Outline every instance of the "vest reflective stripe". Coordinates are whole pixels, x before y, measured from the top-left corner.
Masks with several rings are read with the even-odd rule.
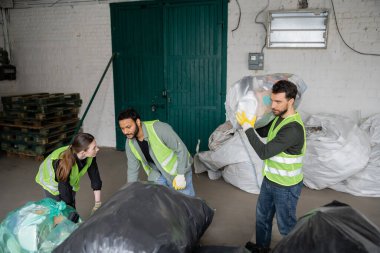
[[[58,190],[58,183],[53,179],[55,178],[54,169],[51,168],[52,163],[50,162],[46,162],[48,163],[43,162],[40,166],[39,169],[39,173],[38,173],[36,177],[36,181],[37,183],[42,182],[44,182],[44,173],[40,173],[40,171],[42,171],[44,170],[48,172],[49,181],[47,184],[43,184],[39,183],[43,186],[43,188],[50,192],[54,195],[58,195],[59,194],[57,188]]]
[[[288,164],[301,163],[302,163],[303,159],[303,155],[302,157],[285,157],[275,156],[270,158],[269,159],[269,160],[280,163]]]
[[[167,147],[157,135],[154,129],[153,124],[157,121],[150,121],[148,122],[144,122],[147,130],[148,132],[149,139],[149,143],[156,158],[160,164],[163,169],[169,174],[173,176],[177,174],[177,169],[178,165],[177,156],[174,151]]]
[[[153,125],[157,120],[151,121],[144,122],[149,138],[148,139],[150,148],[151,148],[155,157],[159,163],[162,168],[170,175],[177,175],[177,169],[178,165],[177,156],[174,151],[167,147],[161,140],[157,135],[154,129]],[[149,165],[145,163],[145,159],[140,156],[133,144],[131,140],[129,140],[129,145],[132,152],[135,156],[142,164],[144,169],[148,176],[152,169]]]
[[[306,135],[304,126],[300,115],[297,113],[286,118],[275,128],[274,127],[279,117],[276,117],[270,128],[268,135],[268,142],[274,139],[280,129],[287,124],[294,122],[298,122],[302,126],[304,133],[304,144],[300,155],[293,155],[287,154],[283,152],[275,156],[265,160],[264,164],[263,173],[268,179],[272,181],[281,185],[288,186],[294,185],[302,181],[303,177],[302,168],[303,162],[302,164],[303,159],[306,149]]]
[[[40,166],[37,174],[35,179],[37,183],[41,185],[44,189],[54,195],[59,195],[58,187],[58,183],[55,179],[55,174],[53,164],[54,161],[60,159],[61,152],[62,153],[69,147],[67,146],[58,149],[52,152],[43,162]],[[80,180],[82,176],[86,173],[92,162],[93,158],[88,158],[85,165],[79,173],[79,170],[77,164],[74,164],[71,170],[70,175],[69,182],[72,187],[74,191],[78,191],[80,188]]]
[[[169,165],[173,158],[174,154],[173,150],[168,157],[162,162],[162,167],[165,167]],[[170,172],[168,172],[168,174],[173,175],[177,174],[176,173],[177,167],[178,167],[178,163],[177,159],[176,159],[174,164]]]
[[[131,150],[134,155],[142,164],[144,170],[148,176],[149,176],[152,170],[152,168],[146,163],[144,159],[142,159],[142,158],[138,152],[135,148],[131,140],[128,140],[128,144]]]
[[[302,173],[302,169],[298,169],[293,171],[281,170],[267,166],[266,164],[264,170],[273,174],[276,174],[282,176],[293,177],[298,175]]]
[[[177,173],[178,161],[175,161],[175,162],[172,169],[167,173],[171,175],[176,175]]]
[[[162,165],[165,166],[167,166],[170,162],[174,155],[174,152],[171,152],[169,156],[163,161],[162,160]]]

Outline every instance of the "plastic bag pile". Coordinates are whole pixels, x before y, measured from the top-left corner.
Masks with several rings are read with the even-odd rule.
[[[366,119],[359,127],[349,118],[333,114],[312,115],[305,123],[307,134],[307,149],[303,168],[305,185],[313,189],[322,189],[328,187],[338,191],[346,192],[357,196],[380,197],[380,186],[378,182],[380,181],[380,113]]]
[[[48,198],[35,202],[29,202],[22,207],[15,210],[8,214],[1,224],[0,227],[0,252],[5,253],[27,253],[38,252],[43,253],[52,252],[53,249],[61,243],[79,226],[66,218],[76,210],[62,202],[57,202],[49,198]],[[55,224],[54,216],[55,217],[60,219],[60,223]]]
[[[380,197],[380,131],[380,113],[372,116],[367,119],[360,125],[360,129],[367,133],[370,139],[370,150],[369,159],[367,164],[364,169],[343,181],[337,184],[330,187],[336,190],[346,192],[355,195],[359,196]]]
[[[145,183],[136,182],[128,184],[115,194],[57,248],[53,252],[89,252],[93,253],[100,252],[192,252],[195,248],[198,241],[213,219],[213,210],[201,199],[187,196],[163,186]]]
[[[227,122],[219,126],[212,134],[209,139],[209,145],[210,151],[200,152],[194,156],[194,163],[195,173],[202,173],[207,171],[208,175],[211,180],[218,180],[222,175],[225,181],[249,193],[258,194],[260,191],[260,187],[263,179],[261,171],[264,162],[259,158],[249,142],[247,137],[243,132],[233,129],[231,124],[228,120]]]
[[[254,128],[259,128],[265,126],[275,118],[271,110],[271,94],[272,86],[280,80],[287,80],[292,82],[297,86],[298,92],[296,99],[295,107],[299,106],[303,94],[307,87],[303,80],[299,77],[293,74],[285,73],[278,73],[259,76],[247,76],[233,84],[228,91],[225,104],[228,121],[218,127],[212,134],[209,139],[209,151],[200,152],[194,158],[195,173],[201,173],[207,171],[209,178],[215,180],[223,176],[225,181],[247,192],[257,194],[259,193],[262,180],[262,171],[263,162],[257,155],[253,149],[244,133],[235,129],[242,129],[238,124],[235,116],[237,111],[244,111],[249,119],[253,115],[258,116]]]
[[[312,115],[305,123],[306,129],[317,129],[314,131],[307,131],[307,150],[305,155],[303,168],[304,174],[304,184],[313,189],[321,189],[332,186],[342,181],[364,169],[369,160],[370,148],[368,135],[353,122],[349,118],[337,115],[329,114],[321,114],[317,115]]]

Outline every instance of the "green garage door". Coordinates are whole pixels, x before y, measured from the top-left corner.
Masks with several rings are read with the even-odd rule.
[[[227,0],[187,1],[173,0],[160,1],[117,3],[111,4],[112,45],[113,52],[117,53],[114,64],[115,112],[117,116],[120,111],[128,107],[135,107],[140,113],[143,120],[159,119],[170,124],[179,135],[193,154],[197,143],[201,139],[201,150],[207,150],[208,137],[216,127],[225,120],[224,106],[226,85],[226,48]],[[116,119],[117,133],[117,150],[124,150],[125,137],[121,133]]]

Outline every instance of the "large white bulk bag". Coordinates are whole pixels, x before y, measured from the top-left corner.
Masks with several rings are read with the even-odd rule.
[[[329,114],[311,115],[305,123],[307,131],[307,148],[304,160],[304,184],[313,189],[322,189],[336,184],[342,181],[364,169],[368,163],[370,152],[370,147],[369,136],[350,119],[339,115]],[[314,129],[316,131],[309,131]]]

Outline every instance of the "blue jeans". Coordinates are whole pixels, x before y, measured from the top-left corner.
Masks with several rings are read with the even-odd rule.
[[[186,188],[182,190],[177,190],[177,191],[189,196],[195,196],[195,193],[192,180],[192,173],[191,171],[186,174],[185,173],[186,184]],[[155,182],[157,184],[163,185],[168,187],[174,190],[172,183],[173,182],[168,182],[166,178],[165,177],[161,175]]]
[[[272,225],[274,214],[276,214],[279,232],[280,232],[282,236],[286,236],[294,227],[297,221],[296,214],[296,208],[303,184],[302,181],[294,186],[286,187],[281,187],[269,182],[268,178],[264,178],[258,199],[256,209],[256,244],[261,247],[268,247],[270,246],[272,231]]]

